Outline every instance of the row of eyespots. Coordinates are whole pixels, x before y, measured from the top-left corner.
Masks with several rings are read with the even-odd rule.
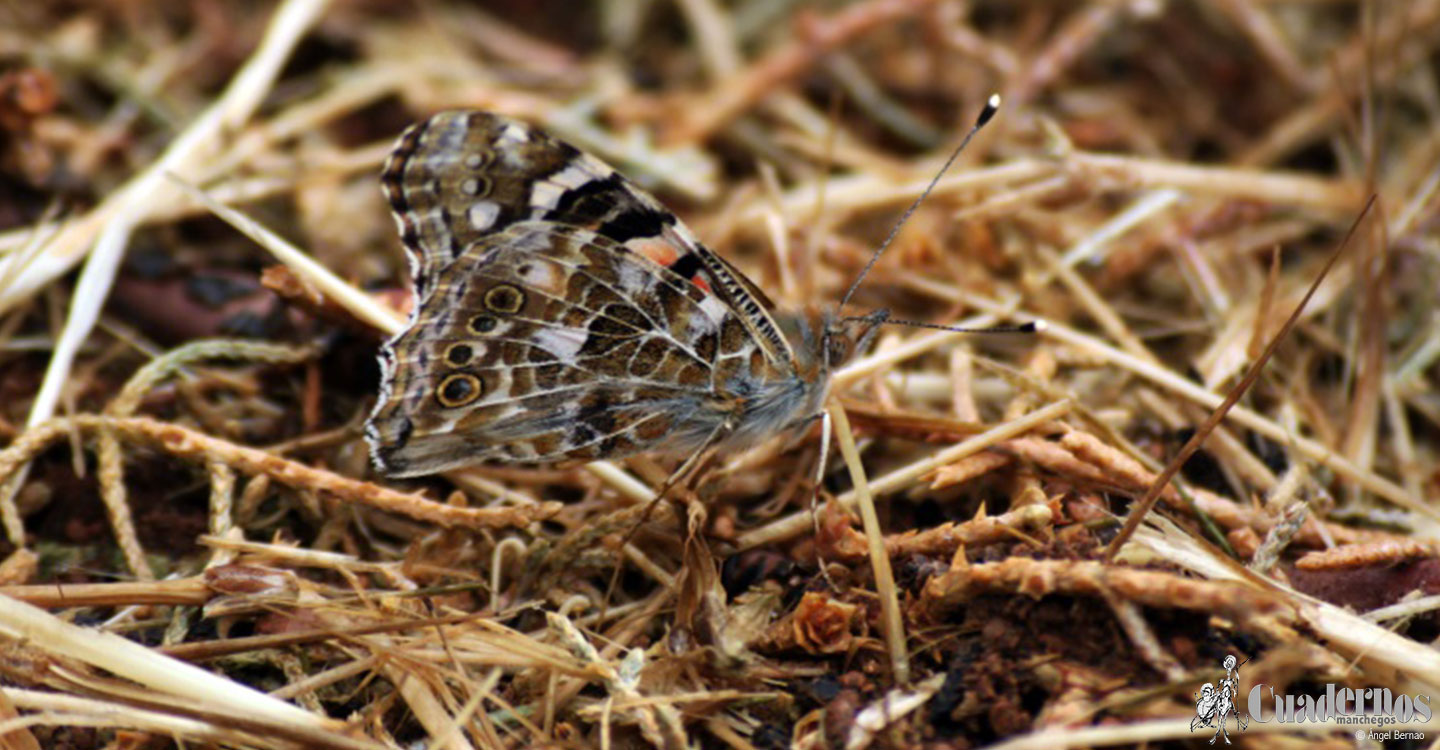
[[[443,378],[435,391],[436,400],[447,409],[465,406],[479,399],[484,393],[483,382],[475,375],[468,373],[453,373]],[[504,315],[514,314],[522,308],[526,299],[524,292],[517,286],[510,284],[499,284],[488,290],[482,298],[483,305],[489,312]],[[444,356],[447,363],[456,367],[464,367],[475,357],[475,347],[463,342],[456,342],[445,349]],[[485,334],[494,330],[499,322],[495,315],[479,314],[469,320],[469,329],[475,334]]]
[[[484,199],[491,195],[494,188],[493,180],[485,174],[494,160],[495,154],[490,144],[481,145],[473,143],[467,143],[462,163],[463,167],[471,172],[459,180],[458,187],[460,193],[474,200],[465,211],[465,215],[474,230],[482,231],[490,229],[496,222],[501,212],[501,206],[494,201]]]
[[[484,306],[488,311],[502,315],[514,314],[522,308],[526,300],[524,292],[517,286],[510,284],[500,284],[487,291],[482,300]],[[470,318],[469,328],[474,333],[483,335],[491,332],[497,327],[499,322],[495,315],[481,314]]]

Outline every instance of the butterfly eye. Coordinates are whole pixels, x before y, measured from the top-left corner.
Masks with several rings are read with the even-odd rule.
[[[493,316],[485,315],[478,315],[470,320],[469,325],[471,331],[478,334],[484,334],[492,331],[498,326],[498,321]]]
[[[841,332],[830,332],[827,336],[827,364],[832,367],[837,367],[844,364],[850,356],[850,342]]]
[[[508,284],[501,284],[487,291],[484,297],[485,307],[491,311],[503,314],[512,314],[519,311],[525,300],[525,295],[519,288]]]
[[[472,402],[481,396],[483,392],[483,386],[480,380],[474,374],[451,374],[442,381],[436,391],[436,398],[442,406],[450,408],[463,406]]]
[[[469,363],[475,354],[472,346],[462,343],[457,343],[449,346],[445,352],[445,357],[446,361],[455,366],[463,366]]]

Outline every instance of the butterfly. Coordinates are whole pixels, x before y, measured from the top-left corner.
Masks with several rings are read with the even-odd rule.
[[[411,264],[415,300],[407,326],[381,348],[381,395],[364,429],[375,466],[385,475],[407,478],[481,462],[545,463],[619,458],[640,452],[694,457],[711,449],[738,450],[810,422],[822,412],[832,373],[868,342],[888,313],[844,317],[835,309],[779,310],[757,285],[698,239],[673,213],[602,161],[527,124],[482,111],[450,111],[437,114],[403,132],[386,163],[381,180]]]

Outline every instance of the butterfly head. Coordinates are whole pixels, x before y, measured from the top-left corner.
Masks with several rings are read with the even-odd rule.
[[[790,343],[796,369],[803,380],[814,383],[828,382],[828,375],[845,364],[859,352],[866,348],[881,325],[889,319],[889,310],[878,310],[861,316],[843,316],[835,308],[827,309],[811,306],[795,313],[775,315],[776,324]]]
[[[889,310],[881,309],[862,316],[842,316],[828,311],[824,316],[820,350],[824,356],[824,366],[827,371],[832,371],[842,366],[852,358],[856,353],[865,349],[883,324],[890,318]]]

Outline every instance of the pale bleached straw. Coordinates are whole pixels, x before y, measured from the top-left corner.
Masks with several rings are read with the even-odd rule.
[[[263,730],[257,730],[254,722],[217,722],[183,717],[184,705],[155,705],[153,710],[139,708],[134,704],[7,686],[0,688],[3,699],[26,713],[0,722],[0,736],[12,743],[6,749],[21,750],[27,746],[20,744],[14,731],[33,726],[78,727],[140,731],[167,737],[176,742],[187,740],[232,747],[260,747],[259,742],[269,739]],[[284,741],[283,747],[295,747],[297,739],[313,750],[384,750],[389,747],[372,740],[351,736],[341,731],[321,731],[284,725],[289,735]]]
[[[165,174],[190,168],[230,130],[234,130],[250,116],[264,98],[296,45],[318,19],[326,3],[322,0],[288,0],[275,15],[262,42],[221,97],[176,138],[157,161],[126,185],[112,200],[117,201],[116,209],[100,232],[77,283],[65,325],[53,353],[44,379],[26,423],[33,426],[50,418],[79,347],[88,336],[108,296],[131,233],[152,206],[169,202],[175,198],[165,179]],[[35,290],[50,280],[23,272],[10,288],[0,291],[0,311],[17,298]]]
[[[308,254],[276,233],[239,211],[219,203],[179,176],[171,174],[169,178],[180,189],[234,228],[254,241],[327,297],[362,321],[388,335],[396,335],[405,325],[405,318],[340,278]]]
[[[1103,185],[1110,183],[1122,188],[1175,189],[1191,195],[1214,196],[1228,201],[1255,200],[1279,206],[1303,207],[1325,212],[1335,216],[1352,216],[1365,199],[1364,185],[1358,180],[1317,176],[1296,171],[1262,170],[1242,167],[1202,165],[1144,157],[1077,151],[1070,151],[1063,158],[1064,165],[1080,175]]]
[[[109,632],[74,625],[30,604],[0,594],[0,631],[8,640],[99,668],[167,694],[195,701],[214,710],[248,716],[270,722],[323,730],[339,730],[342,724],[238,684],[222,676],[161,654],[145,646]]]
[[[1360,616],[1371,623],[1378,623],[1412,616],[1440,609],[1440,595],[1430,595],[1369,611]]]
[[[1183,195],[1174,189],[1160,189],[1143,194],[1094,231],[1075,243],[1061,255],[1063,265],[1072,267],[1078,264],[1101,265],[1107,256],[1105,250],[1121,236],[1178,202]]]
[[[826,408],[833,423],[837,443],[853,483],[854,506],[860,513],[867,543],[868,554],[882,611],[882,629],[889,653],[894,683],[903,686],[910,682],[910,673],[907,640],[893,572],[884,542],[884,533],[880,526],[869,484],[844,408],[837,399],[832,399]]]
[[[111,209],[77,282],[63,329],[56,343],[43,380],[26,420],[29,428],[47,421],[53,414],[80,346],[89,336],[109,294],[132,231],[151,208],[173,201],[173,189],[168,188],[163,175],[193,166],[208,149],[212,149],[225,132],[239,127],[261,103],[296,45],[319,18],[326,4],[324,0],[288,0],[276,13],[259,47],[237,74],[223,95],[174,140],[159,159],[105,202]],[[82,240],[80,252],[61,257],[47,251],[15,276],[11,284],[0,291],[0,312],[44,286],[82,257],[87,246]],[[28,477],[28,465],[18,470],[0,490],[5,496],[1,500],[7,505]],[[93,227],[89,224],[75,232],[89,232]],[[7,275],[14,269],[7,265],[1,276]],[[67,234],[63,229],[56,242]],[[10,263],[22,262],[17,256]]]

